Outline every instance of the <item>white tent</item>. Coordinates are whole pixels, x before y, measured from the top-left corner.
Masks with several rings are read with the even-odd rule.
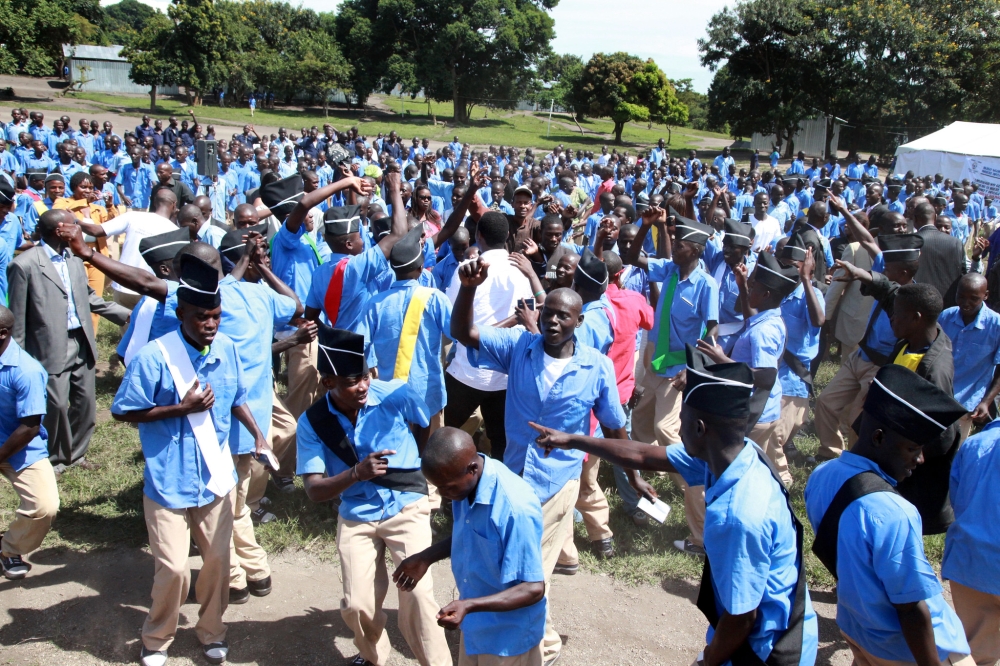
[[[984,195],[1000,196],[1000,124],[955,122],[943,129],[898,147],[895,154],[897,158],[895,171],[902,174],[911,171],[918,176],[939,174],[957,181],[967,178],[977,184]]]

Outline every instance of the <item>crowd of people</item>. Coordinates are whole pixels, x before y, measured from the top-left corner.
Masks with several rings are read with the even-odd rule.
[[[813,664],[820,636],[807,587],[802,522],[812,523],[817,556],[837,580],[837,624],[858,664],[990,665],[1000,658],[1000,612],[996,400],[1000,390],[1000,315],[992,308],[998,209],[974,184],[934,175],[885,173],[858,154],[844,170],[836,158],[739,168],[728,147],[711,161],[669,155],[662,140],[645,152],[473,148],[458,139],[435,150],[424,140],[312,127],[265,136],[250,125],[227,141],[196,123],[144,119],[121,138],[111,124],[59,118],[48,128],[41,112],[15,108],[0,145],[0,364],[0,468],[21,502],[0,543],[3,575],[22,579],[59,509],[57,477],[68,467],[96,468],[86,457],[95,421],[95,333],[101,316],[122,327],[114,362],[125,366],[111,416],[137,426],[145,461],[143,509],[156,570],[139,660],[146,666],[162,666],[177,632],[180,606],[191,594],[200,606],[195,631],[210,664],[227,660],[225,608],[272,592],[271,570],[253,526],[270,520],[265,492],[295,492],[298,474],[310,501],[337,506],[343,616],[359,653],[349,663],[381,666],[388,661],[386,549],[399,595],[398,627],[419,664],[452,664],[443,629],[461,629],[459,664],[538,666],[558,661],[563,643],[549,613],[550,577],[578,572],[573,519],[579,513],[595,556],[616,557],[607,496],[597,480],[602,459],[612,466],[623,509],[639,529],[663,519],[660,501],[641,471],[666,472],[683,493],[688,536],[673,546],[705,563],[698,603],[708,622],[703,664]],[[460,597],[440,609],[434,598],[430,565],[449,558]],[[942,576],[950,582],[953,610],[923,549],[923,535],[947,533]],[[797,516],[789,499],[790,465],[809,467],[804,516]],[[813,387],[818,364],[838,345],[841,367],[822,392]],[[820,447],[813,457],[794,446],[812,408]],[[434,542],[430,518],[443,510],[454,520],[450,537]],[[204,562],[193,589],[187,562],[192,540]],[[217,149],[196,161],[202,139]]]

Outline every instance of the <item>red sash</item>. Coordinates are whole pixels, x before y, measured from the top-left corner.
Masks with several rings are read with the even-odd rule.
[[[344,276],[349,257],[345,257],[337,263],[331,277],[324,300],[324,307],[331,326],[336,327],[343,292]]]

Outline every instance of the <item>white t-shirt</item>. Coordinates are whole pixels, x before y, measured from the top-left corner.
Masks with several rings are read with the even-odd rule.
[[[488,264],[487,278],[477,289],[474,301],[474,323],[480,327],[490,326],[514,314],[517,299],[533,297],[529,280],[515,267],[509,263],[507,250],[500,249],[483,252],[479,257]],[[470,387],[485,391],[498,391],[507,389],[507,375],[501,373],[474,367],[469,363],[466,347],[456,342],[456,356],[446,370],[455,378]],[[446,293],[453,305],[457,298],[460,282],[457,270]]]
[[[564,372],[566,367],[572,359],[572,356],[560,359],[552,357],[545,353],[543,357],[543,372],[541,378],[540,397],[543,403],[547,398],[557,380],[561,377]]]
[[[135,211],[131,211],[112,219],[101,225],[108,237],[124,233],[125,239],[121,248],[120,262],[129,266],[142,269],[152,273],[152,271],[139,253],[139,243],[145,237],[157,235],[177,230],[177,226],[168,219],[154,213]],[[112,281],[112,289],[125,294],[134,294],[136,293]]]
[[[784,233],[781,225],[778,220],[770,215],[766,215],[765,220],[758,220],[755,216],[751,215],[749,220],[755,232],[752,250],[758,252],[776,242]]]

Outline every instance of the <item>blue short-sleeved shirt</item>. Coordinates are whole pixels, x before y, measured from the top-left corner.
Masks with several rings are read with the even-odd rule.
[[[449,246],[444,257],[438,262],[432,270],[432,275],[434,279],[435,285],[440,291],[445,292],[450,284],[459,264]]]
[[[385,275],[393,275],[384,251],[376,245],[360,254],[350,257],[344,273],[342,297],[335,327],[352,331],[356,330],[366,310],[371,298],[378,292],[378,280]],[[317,269],[313,276],[313,282],[305,301],[307,307],[324,310],[324,302],[331,278],[338,262],[348,255],[336,254],[331,255],[330,259]]]
[[[690,485],[705,485],[706,510],[704,528],[704,545],[711,567],[713,588],[719,613],[738,615],[757,609],[757,617],[748,639],[752,650],[764,661],[770,655],[775,641],[788,626],[798,578],[798,558],[795,529],[784,493],[750,440],[746,440],[746,446],[717,480],[704,461],[689,456],[681,443],[665,448],[668,460]],[[818,640],[817,619],[807,590],[802,649],[801,666],[810,666],[815,662]],[[705,641],[710,643],[715,632],[710,626]]]
[[[156,179],[155,174],[150,165],[142,164],[138,167],[134,167],[130,161],[122,166],[115,179],[116,185],[122,186],[123,194],[132,201],[132,206],[136,208],[147,208],[150,203],[151,190]]]
[[[725,262],[723,253],[720,249],[706,264],[707,271],[713,278],[719,286],[719,324],[742,324],[744,318],[739,302],[739,288],[732,270]],[[738,336],[739,332],[724,334],[720,331],[718,338],[718,344],[728,351],[731,350],[732,344]],[[754,270],[756,263],[756,253],[749,252],[744,262],[749,273]]]
[[[782,301],[780,309],[787,333],[784,347],[794,355],[808,368],[819,351],[819,339],[821,328],[813,325],[809,314],[808,305],[805,295],[805,286],[800,283],[796,289]],[[778,378],[783,396],[809,398],[809,386],[782,360],[779,366]],[[815,287],[810,285],[816,295],[821,312],[825,312],[825,300],[823,294]]]
[[[223,313],[219,330],[230,338],[235,345],[240,358],[247,394],[246,402],[261,432],[266,436],[270,426],[273,403],[273,392],[271,347],[274,330],[288,323],[295,312],[295,301],[289,297],[278,294],[265,284],[237,281],[229,275],[219,282]],[[253,437],[243,424],[234,420],[229,442],[233,455],[250,453],[255,449]]]
[[[20,425],[21,419],[33,416],[45,416],[47,409],[47,373],[40,363],[18,345],[14,339],[10,338],[7,348],[0,357],[0,442],[5,441]],[[25,446],[6,459],[16,473],[43,459],[49,456],[44,426],[39,434]]]
[[[528,482],[542,503],[548,500],[568,482],[580,477],[584,453],[576,450],[554,450],[546,457],[544,450],[534,442],[538,434],[527,422],[531,421],[563,432],[590,435],[590,417],[592,410],[600,423],[611,429],[623,428],[626,421],[617,390],[616,378],[611,360],[595,349],[580,343],[575,344],[573,357],[543,402],[539,396],[545,356],[542,336],[515,329],[498,329],[484,326],[479,328],[480,346],[478,351],[470,347],[467,351],[471,365],[508,374],[505,421],[507,440],[504,463]]]
[[[897,339],[892,330],[889,314],[881,308],[879,315],[865,341],[868,347],[886,356],[890,354],[895,346]],[[880,253],[873,262],[872,272],[884,272],[884,259]],[[858,352],[863,360],[872,361],[863,349],[859,349]],[[879,307],[878,300],[872,306],[872,316]]]
[[[686,344],[694,344],[704,334],[708,321],[719,321],[719,292],[717,282],[699,266],[684,280],[678,280],[670,309],[670,335],[669,352],[683,352]],[[659,301],[656,307],[656,319],[649,337],[650,342],[655,345],[658,340],[660,322],[669,283],[672,276],[678,273],[678,267],[669,259],[649,258],[648,263],[648,279],[653,282],[662,282]],[[682,363],[668,368],[658,375],[666,377],[673,377],[686,367]]]
[[[585,304],[582,310],[584,321],[576,330],[576,339],[582,343],[598,350],[603,354],[607,354],[614,339],[613,329],[608,313],[613,307],[604,295],[600,299]]]
[[[526,482],[499,462],[481,455],[483,471],[473,499],[452,502],[454,521],[451,556],[453,574],[462,600],[496,594],[521,583],[545,581],[541,557],[542,519],[540,503]],[[540,643],[544,632],[547,599],[543,598],[534,604],[514,611],[471,613],[464,618],[461,626],[466,653],[511,656],[522,654]]]
[[[946,309],[939,317],[938,321],[941,327],[951,340],[955,370],[954,375],[954,397],[968,410],[972,412],[983,398],[992,381],[996,365],[1000,364],[1000,314],[983,305],[971,324],[966,325],[957,306]]]
[[[409,371],[407,382],[417,395],[423,396],[432,415],[443,409],[447,400],[444,382],[444,372],[441,362],[442,335],[450,337],[451,302],[443,293],[435,289],[428,300],[423,313]],[[394,281],[389,289],[374,296],[358,326],[358,332],[365,336],[367,362],[370,367],[377,367],[381,379],[389,380],[394,378],[395,367],[406,313],[418,284],[416,280]]]
[[[929,608],[939,657],[944,661],[950,653],[970,654],[962,624],[955,613],[942,597],[940,583],[924,553],[921,519],[915,507],[899,495],[875,491],[850,504],[841,516],[838,537],[838,602],[837,623],[841,630],[868,652],[882,659],[913,662],[914,658],[904,638],[894,604],[912,603],[924,600]],[[816,530],[841,485],[861,472],[874,471],[894,486],[896,481],[886,476],[874,461],[845,451],[839,458],[822,464],[813,471],[805,489],[806,510],[810,521]]]
[[[421,464],[418,448],[409,425],[429,426],[430,414],[425,402],[406,384],[398,380],[390,381],[372,380],[366,405],[358,411],[356,426],[335,408],[327,395],[320,398],[342,426],[360,461],[371,453],[386,449],[398,452],[387,458],[389,469],[418,469]],[[358,522],[371,522],[389,519],[399,513],[404,507],[426,496],[415,492],[402,492],[378,486],[367,480],[352,485],[341,495],[340,518]],[[351,469],[327,447],[316,433],[309,421],[307,413],[302,413],[297,424],[297,474],[325,474],[332,476]]]
[[[305,239],[306,230],[304,224],[300,225],[297,233],[290,233],[284,223],[273,238],[271,247],[272,257],[272,269],[276,276],[294,291],[301,302],[305,303],[311,287],[313,276],[320,264],[318,255]]]
[[[779,307],[771,310],[764,310],[753,316],[745,323],[744,329],[736,340],[730,355],[733,361],[746,363],[753,368],[778,368],[785,345],[786,331]],[[769,423],[779,419],[781,411],[782,387],[780,381],[775,381],[758,423]]]
[[[203,506],[215,500],[216,496],[206,487],[210,477],[189,422],[186,416],[137,424],[146,465],[144,472],[144,495],[166,508],[179,509]],[[219,332],[206,355],[194,348],[181,336],[201,387],[211,384],[215,397],[211,413],[220,447],[229,454],[228,438],[231,428],[231,409],[245,403],[248,396],[242,368],[235,344],[223,333]],[[129,364],[110,410],[116,414],[145,410],[158,406],[177,405],[181,400],[158,344],[146,344]]]
[[[953,460],[950,477],[949,495],[956,519],[948,529],[942,566],[942,577],[988,594],[1000,595],[1000,532],[996,529],[1000,521],[1000,486],[997,482],[997,475],[1000,470],[1000,421],[993,421],[980,432],[964,442]]]

